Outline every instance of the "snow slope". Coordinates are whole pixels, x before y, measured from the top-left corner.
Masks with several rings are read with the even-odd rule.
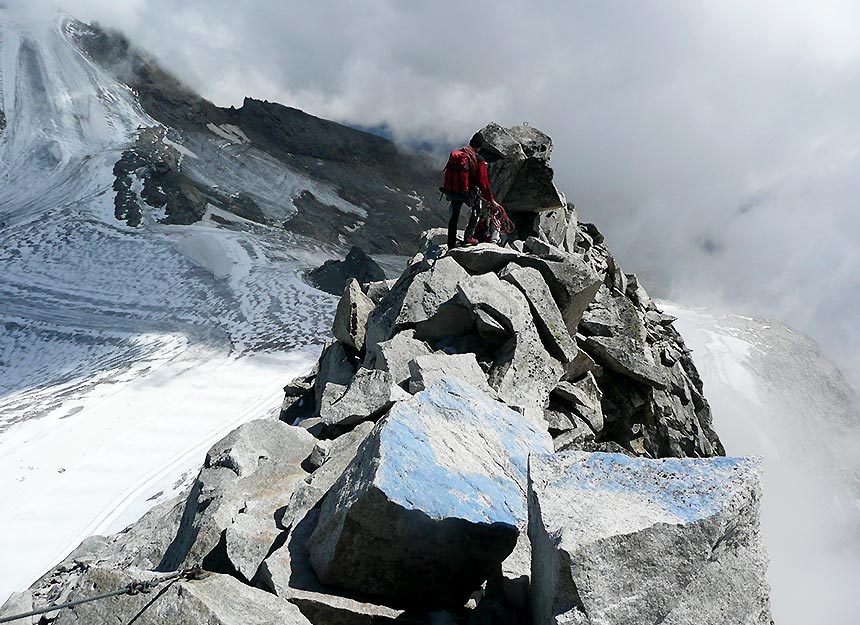
[[[192,479],[211,443],[243,421],[269,415],[281,404],[283,383],[311,367],[329,328],[335,299],[309,287],[299,278],[302,272],[330,257],[320,246],[277,228],[251,223],[214,207],[193,227],[160,225],[155,210],[146,206],[142,228],[129,228],[114,219],[112,167],[142,127],[157,126],[138,106],[134,94],[92,65],[72,44],[64,22],[43,28],[17,23],[0,8],[0,104],[8,124],[0,136],[0,491],[5,505],[0,520],[0,603],[12,590],[21,589],[90,534],[116,532]]]
[[[860,579],[860,413],[855,395],[834,365],[824,357],[816,344],[810,339],[778,323],[701,310],[694,310],[663,303],[664,311],[680,318],[675,324],[692,350],[714,417],[715,428],[730,455],[761,455],[764,459],[762,527],[770,558],[769,575],[772,586],[771,598],[774,620],[781,625],[846,625],[857,622],[857,584]]]

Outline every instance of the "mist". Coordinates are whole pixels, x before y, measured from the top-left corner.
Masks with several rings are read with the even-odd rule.
[[[639,273],[657,296],[779,318],[816,338],[857,387],[860,383],[860,334],[855,323],[860,297],[858,237],[860,233],[860,176],[860,9],[856,2],[833,0],[802,6],[773,2],[609,2],[409,3],[379,0],[355,4],[302,1],[238,3],[216,0],[180,4],[166,0],[65,0],[62,8],[78,17],[120,29],[207,98],[221,105],[240,105],[245,95],[275,101],[348,124],[388,127],[399,141],[455,145],[490,120],[511,124],[527,121],[554,137],[557,181],[585,220],[599,224],[626,270]],[[17,0],[31,12],[53,10],[54,2]]]

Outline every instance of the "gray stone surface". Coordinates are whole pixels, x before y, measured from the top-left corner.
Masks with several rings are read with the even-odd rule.
[[[554,448],[556,452],[571,450],[580,450],[585,449],[594,442],[595,435],[591,427],[577,415],[571,412],[564,413],[559,411],[556,415],[563,416],[571,426],[553,437]],[[553,411],[547,411],[548,414]]]
[[[434,343],[444,339],[468,335],[474,326],[474,316],[472,311],[458,302],[450,301],[441,304],[429,318],[419,323],[415,324],[414,329],[416,338]]]
[[[474,311],[481,310],[485,312],[513,335],[534,326],[527,298],[517,288],[510,284],[502,281],[493,272],[481,275],[467,277],[458,283],[456,300],[463,306]]]
[[[32,592],[28,591],[12,593],[2,606],[0,606],[0,618],[9,617],[14,615],[27,613],[35,609]],[[33,616],[20,619],[16,619],[14,622],[20,625],[38,625],[40,616]]]
[[[341,476],[347,467],[355,457],[360,445],[367,437],[375,424],[371,422],[364,422],[359,424],[352,430],[340,436],[332,441],[326,459],[322,465],[295,487],[287,505],[278,520],[279,527],[287,529],[304,517],[311,509],[319,503],[328,491]]]
[[[233,568],[249,581],[279,533],[274,512],[287,504],[293,491],[307,474],[302,468],[302,464],[312,452],[316,441],[306,430],[271,419],[251,421],[239,427],[213,446],[186,502],[180,527],[159,565],[159,570],[175,570],[203,562],[209,569],[229,571]]]
[[[379,280],[381,281],[370,282],[364,285],[363,292],[373,303],[375,307],[390,291],[396,280]]]
[[[570,255],[557,246],[547,241],[542,240],[533,236],[529,236],[524,243],[524,248],[527,253],[539,256],[548,260],[559,262],[563,262]]]
[[[398,333],[392,339],[367,346],[367,356],[364,366],[390,372],[395,384],[402,385],[408,381],[410,375],[409,362],[419,356],[428,355],[432,352],[425,342],[415,339],[415,331],[410,329]]]
[[[571,362],[577,357],[578,349],[567,328],[559,310],[553,299],[548,286],[538,270],[527,267],[519,267],[511,265],[501,273],[501,278],[513,284],[525,295],[533,314],[534,322],[550,354],[563,363]]]
[[[370,370],[362,368],[354,376],[348,387],[339,387],[335,385],[328,385],[326,393],[331,389],[333,394],[324,396],[319,416],[328,425],[353,425],[362,421],[378,417],[388,410],[394,402],[409,396],[393,382],[393,378],[388,371]]]
[[[590,373],[577,382],[561,382],[553,392],[553,397],[571,409],[578,416],[586,422],[596,434],[603,430],[604,420],[601,404],[602,394],[593,375]]]
[[[311,567],[307,544],[318,521],[319,509],[308,510],[291,529],[284,545],[271,554],[260,567],[260,583],[267,590],[299,607],[314,625],[371,625],[392,624],[407,621],[405,610],[388,604],[379,599],[322,584]]]
[[[490,124],[482,130],[485,140],[485,149],[504,157],[490,166],[490,176],[491,186],[498,201],[504,205],[509,212],[538,212],[564,208],[566,204],[564,197],[553,184],[553,170],[548,166],[552,150],[552,141],[548,136],[538,130],[526,125],[515,126],[506,130],[497,124]]]
[[[451,378],[443,379],[406,402],[398,403],[364,442],[359,454],[326,497],[309,546],[312,566],[323,583],[376,595],[390,596],[425,606],[461,605],[513,550],[525,513],[523,480],[528,454],[550,449],[550,438],[518,414],[470,386]]]
[[[587,352],[600,364],[612,370],[657,389],[666,389],[666,381],[662,372],[654,362],[650,352],[640,343],[628,337],[620,336],[593,336],[586,339],[584,344]]]
[[[488,384],[486,375],[479,365],[474,354],[449,354],[439,353],[430,355],[419,356],[410,363],[410,372],[409,391],[413,394],[428,388],[439,379],[449,377],[455,377],[486,393],[491,396],[495,397],[496,393]]]
[[[570,205],[567,207],[554,210],[541,212],[536,215],[533,226],[536,231],[537,236],[557,247],[563,248],[567,236],[568,228],[568,212]],[[575,212],[573,222],[575,228]]]
[[[620,292],[611,290],[603,284],[598,291],[590,305],[583,314],[581,322],[581,331],[591,335],[604,336],[625,336],[644,344],[646,333],[644,322],[633,302]]]
[[[332,328],[332,333],[337,340],[357,351],[364,351],[366,326],[368,317],[374,306],[373,301],[363,293],[357,280],[353,279],[347,285],[337,306]]]
[[[347,354],[346,350],[341,342],[333,341],[324,348],[320,357],[318,365],[319,370],[314,387],[314,400],[317,411],[322,404],[322,400],[326,385],[330,383],[345,386],[350,382],[357,368],[357,364],[351,356]]]
[[[449,256],[459,263],[466,270],[472,274],[482,274],[499,271],[511,261],[521,257],[522,253],[510,248],[503,248],[491,243],[483,243],[474,246],[457,248],[448,252]]]
[[[549,402],[550,392],[556,387],[564,372],[563,366],[546,351],[534,327],[530,327],[521,331],[500,350],[488,378],[490,384],[508,405],[520,411],[535,423],[544,424],[543,413]]]
[[[532,614],[535,625],[570,623],[585,625],[717,624],[734,623],[770,625],[766,559],[759,535],[759,506],[761,494],[757,461],[733,458],[647,460],[620,455],[567,452],[560,454],[530,457],[529,483],[529,534],[532,546]]]
[[[571,362],[563,364],[565,370],[563,380],[570,381],[578,380],[587,373],[595,371],[599,366],[590,355],[582,349],[578,349],[576,357]],[[581,341],[585,342],[585,337],[579,336],[575,338],[577,344]]]
[[[474,310],[475,328],[482,340],[496,346],[500,346],[512,338],[512,333],[496,320],[487,312],[481,309]]]
[[[206,579],[195,581],[181,581],[160,585],[157,592],[113,597],[58,612],[57,625],[95,625],[101,623],[134,623],[138,625],[274,625],[311,625],[296,606],[264,591],[246,585],[227,575],[210,574]],[[136,569],[122,571],[104,568],[94,568],[86,572],[80,586],[70,595],[72,600],[89,596],[95,593],[121,588],[130,582],[158,578],[154,573]]]
[[[372,312],[368,321],[366,338],[367,344],[374,344],[390,339],[400,330],[410,328],[428,319],[436,313],[441,304],[451,299],[456,292],[458,282],[468,277],[468,273],[455,261],[448,256],[433,262],[423,261],[410,265],[389,293]]]
[[[432,228],[424,231],[420,237],[418,249],[423,252],[433,247],[447,244],[447,228],[443,228]],[[460,231],[458,238],[462,241],[462,231]]]
[[[560,311],[571,336],[575,335],[583,313],[592,302],[602,283],[602,278],[583,259],[580,255],[570,255],[566,261],[559,262],[528,255],[515,261],[515,264],[525,267],[532,267],[540,272],[547,284]]]

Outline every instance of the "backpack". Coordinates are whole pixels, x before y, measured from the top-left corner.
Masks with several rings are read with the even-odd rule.
[[[471,173],[475,168],[476,163],[474,158],[464,147],[450,153],[448,161],[444,169],[444,182],[440,189],[443,195],[450,201],[466,201],[470,191],[470,183]]]

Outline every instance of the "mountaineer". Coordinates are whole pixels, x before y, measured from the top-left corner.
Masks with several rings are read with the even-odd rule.
[[[486,202],[491,207],[493,212],[503,211],[502,207],[496,202],[490,189],[485,159],[478,153],[484,145],[483,135],[478,132],[473,135],[468,145],[452,152],[446,165],[444,183],[440,190],[450,203],[450,218],[448,226],[448,248],[451,249],[457,246],[457,228],[461,209],[464,203],[469,203],[471,208],[470,218],[464,236],[465,244],[478,243],[473,234],[482,212],[482,202]]]

